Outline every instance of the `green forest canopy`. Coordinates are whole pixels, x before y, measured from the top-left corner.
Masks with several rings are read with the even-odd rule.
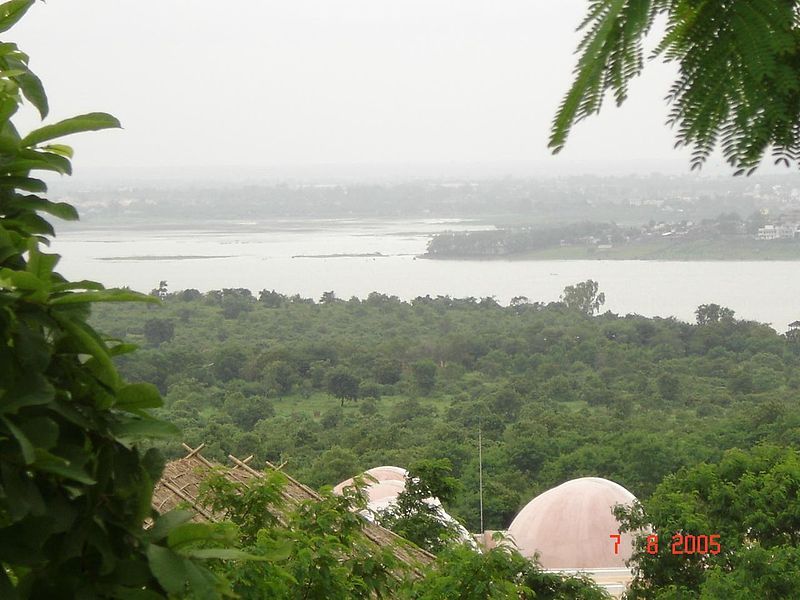
[[[374,292],[366,299],[315,301],[266,291],[257,299],[246,290],[230,289],[201,294],[193,290],[172,294],[159,309],[130,305],[100,306],[93,321],[112,336],[144,345],[138,352],[118,359],[127,378],[154,383],[165,395],[167,406],[158,413],[180,427],[188,444],[206,443],[210,456],[248,455],[287,465],[291,473],[314,486],[332,485],[362,470],[385,463],[406,466],[421,458],[448,458],[462,486],[450,509],[474,530],[478,522],[476,429],[482,424],[487,487],[486,528],[504,528],[519,508],[536,494],[569,478],[587,475],[609,477],[646,499],[664,476],[685,465],[719,458],[726,447],[748,448],[762,441],[796,443],[800,424],[795,398],[800,385],[798,344],[761,323],[735,320],[730,312],[712,304],[699,308],[697,325],[668,319],[606,313],[594,318],[559,303],[544,305],[520,301],[506,308],[489,299],[418,298],[410,303]],[[331,384],[345,372],[359,384],[344,405]],[[168,323],[172,339],[146,338],[147,324],[157,320]],[[176,456],[177,446],[167,446],[166,451]]]
[[[420,297],[408,302],[379,293],[343,301],[328,291],[320,301],[265,290],[256,297],[247,289],[227,289],[204,293],[191,289],[169,295],[161,307],[107,305],[94,312],[97,326],[144,348],[119,360],[121,371],[132,379],[150,381],[164,392],[167,404],[158,413],[180,427],[188,444],[206,443],[208,456],[247,455],[281,464],[298,478],[323,489],[377,464],[413,465],[421,460],[447,460],[456,480],[445,506],[472,531],[478,531],[477,429],[483,432],[486,529],[505,529],[520,508],[537,494],[576,476],[602,476],[626,486],[644,503],[626,518],[635,530],[650,522],[667,542],[675,531],[722,534],[724,552],[709,563],[670,555],[665,542],[659,555],[637,553],[637,578],[630,598],[671,598],[677,585],[686,598],[711,598],[746,581],[750,597],[784,597],[773,590],[792,589],[800,577],[796,540],[785,537],[795,526],[789,517],[760,522],[763,533],[754,549],[739,542],[752,529],[740,514],[760,515],[755,508],[799,493],[800,412],[796,400],[800,382],[800,346],[796,329],[780,335],[767,325],[736,319],[732,310],[710,303],[697,307],[697,323],[606,312],[595,317],[592,302],[536,304],[520,298],[505,308],[489,298]],[[344,403],[330,383],[346,373],[358,386]],[[702,483],[715,468],[728,482],[705,492]],[[146,335],[153,321],[165,323],[171,339]],[[739,489],[740,503],[720,500],[732,488]],[[780,569],[762,551],[782,553]],[[168,455],[180,455],[177,443],[162,446]],[[597,286],[570,286],[598,295]],[[468,568],[469,558],[459,555],[460,564],[455,570]]]

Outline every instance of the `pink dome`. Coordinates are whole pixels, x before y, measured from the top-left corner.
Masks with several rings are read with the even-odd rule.
[[[615,540],[609,535],[619,533],[619,524],[611,511],[616,504],[630,505],[637,499],[628,490],[616,483],[600,478],[589,477],[572,480],[547,491],[536,497],[523,508],[510,525],[508,532],[523,555],[531,557],[538,551],[541,565],[546,569],[591,568],[622,568],[631,555],[633,536],[629,533],[622,534],[617,555],[614,551]]]

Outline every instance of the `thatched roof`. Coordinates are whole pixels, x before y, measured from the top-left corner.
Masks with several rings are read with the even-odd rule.
[[[161,514],[179,506],[189,505],[196,512],[195,521],[216,521],[221,519],[221,515],[216,515],[207,507],[198,502],[199,486],[212,470],[223,469],[224,474],[230,481],[245,484],[254,477],[263,477],[262,473],[252,468],[247,464],[253,457],[240,460],[230,454],[232,466],[225,468],[208,460],[200,454],[201,447],[193,449],[183,444],[189,452],[186,457],[168,463],[165,467],[162,477],[155,487],[152,502],[153,508]],[[367,539],[382,547],[391,547],[394,554],[400,561],[413,567],[414,573],[419,573],[419,568],[434,561],[434,556],[388,530],[373,523],[365,522],[364,533]],[[311,500],[316,501],[322,500],[320,495],[312,489],[285,474],[287,481],[282,492],[288,506],[294,506],[303,501]],[[267,468],[276,468],[268,462]]]

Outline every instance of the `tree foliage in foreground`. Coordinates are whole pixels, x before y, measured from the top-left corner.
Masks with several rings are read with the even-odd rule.
[[[543,572],[531,561],[520,555],[517,551],[502,545],[482,553],[477,553],[462,545],[454,545],[442,552],[424,580],[415,584],[403,597],[412,600],[504,600],[512,598],[523,600],[606,600],[611,596],[589,579],[582,577],[565,577],[558,574]]]
[[[629,598],[663,600],[670,598],[790,598],[800,587],[800,514],[797,501],[800,490],[800,454],[797,450],[763,445],[748,451],[735,449],[727,451],[718,463],[702,463],[667,476],[648,500],[629,509],[619,509],[623,530],[638,531],[645,529],[658,535],[657,553],[648,552],[646,535],[639,536],[633,558],[636,577],[629,592]],[[685,554],[686,546],[672,537],[676,534],[703,536],[718,535],[719,552]]]
[[[692,147],[691,168],[699,168],[718,145],[737,174],[753,172],[769,148],[777,163],[800,164],[800,47],[799,2],[793,0],[592,0],[585,18],[579,28],[586,32],[577,49],[580,54],[575,70],[575,79],[554,118],[549,146],[557,152],[563,148],[573,124],[600,110],[606,92],[612,92],[618,105],[627,98],[629,82],[642,71],[645,58],[644,43],[658,15],[666,16],[666,32],[651,55],[678,64],[678,76],[666,96],[672,107],[667,122],[677,129],[677,146]]]
[[[289,506],[280,494],[286,480],[280,472],[272,472],[243,486],[219,474],[206,479],[201,500],[239,526],[242,544],[251,554],[270,559],[239,564],[219,563],[219,570],[232,584],[237,595],[244,600],[253,599],[298,600],[308,598],[341,599],[395,598],[402,600],[480,600],[516,598],[522,600],[605,600],[609,596],[590,580],[542,572],[536,564],[509,548],[498,548],[481,554],[464,545],[450,544],[443,548],[436,561],[427,567],[400,562],[388,546],[376,547],[362,535],[367,521],[357,513],[366,509],[362,480],[339,497],[325,491],[321,501],[307,501]],[[443,494],[453,482],[442,476],[443,464],[434,462],[418,465],[418,472],[435,477],[429,485],[418,480],[419,488],[430,494],[435,488]],[[417,577],[412,576],[412,569],[417,569]]]
[[[175,427],[151,417],[146,410],[162,405],[160,395],[152,384],[125,384],[113,364],[113,357],[131,351],[131,345],[105,339],[86,322],[92,302],[142,300],[146,297],[120,290],[108,290],[92,281],[69,281],[54,271],[60,256],[41,251],[55,233],[45,214],[72,221],[78,218],[74,207],[45,199],[46,183],[31,175],[35,170],[71,174],[72,149],[57,142],[64,135],[120,127],[117,119],[104,113],[91,113],[47,125],[21,136],[11,121],[25,97],[45,119],[49,106],[41,81],[28,69],[28,57],[14,43],[0,43],[0,598],[157,598],[182,594],[190,588],[197,598],[217,599],[226,592],[226,583],[194,559],[217,557],[235,558],[243,555],[225,547],[237,536],[231,527],[187,523],[192,513],[174,512],[159,518],[151,509],[152,488],[162,472],[163,460],[156,450],[141,451],[134,443],[139,439],[173,434]],[[0,34],[9,30],[32,6],[35,0],[16,0],[0,4]],[[142,525],[149,516],[155,521],[148,532]]]

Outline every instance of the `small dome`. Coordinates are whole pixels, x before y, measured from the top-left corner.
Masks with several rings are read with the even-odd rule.
[[[380,466],[368,470],[363,473],[372,477],[376,481],[366,481],[367,509],[361,513],[370,520],[374,519],[374,513],[380,513],[394,506],[398,499],[399,494],[405,490],[405,481],[408,476],[407,470],[398,467],[390,466]],[[470,545],[474,545],[474,541],[465,528],[455,519],[445,511],[438,498],[429,498],[424,501],[435,508],[438,514],[438,519],[457,528],[461,539]],[[350,478],[340,483],[332,489],[334,494],[341,495],[344,489],[353,485],[354,479]]]
[[[629,533],[622,534],[617,555],[614,551],[615,541],[609,535],[619,533],[619,524],[611,509],[617,504],[630,505],[637,500],[635,496],[622,486],[606,479],[589,477],[569,481],[541,494],[529,502],[519,513],[511,524],[508,531],[522,554],[531,557],[538,551],[541,565],[546,569],[591,568],[622,568],[631,555],[633,536]]]
[[[399,493],[405,489],[405,480],[407,476],[407,471],[401,468],[392,466],[380,466],[368,470],[363,474],[369,476],[377,481],[372,481],[366,480],[366,490],[369,503],[383,501],[389,499],[394,499]],[[354,478],[350,478],[336,485],[333,490],[334,494],[341,495],[344,488],[352,486],[354,482]]]

